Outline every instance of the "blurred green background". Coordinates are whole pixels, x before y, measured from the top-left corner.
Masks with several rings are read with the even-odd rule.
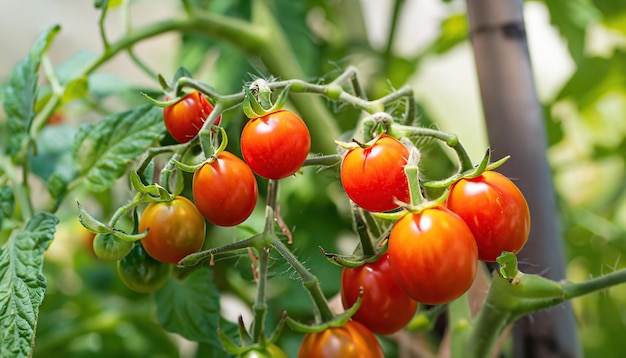
[[[625,267],[622,257],[626,247],[626,2],[610,0],[525,1],[524,8],[529,46],[538,93],[544,108],[549,144],[548,157],[552,167],[566,245],[568,279],[580,281]],[[474,159],[480,158],[487,144],[463,1],[331,1],[302,1],[276,0],[276,15],[294,49],[307,80],[332,79],[350,64],[359,68],[370,98],[379,97],[407,83],[414,88],[421,110],[420,123],[456,133]],[[205,356],[209,349],[163,331],[156,321],[152,296],[132,293],[116,278],[115,265],[99,262],[90,251],[89,237],[77,222],[74,200],[67,200],[60,212],[62,221],[55,240],[46,255],[45,271],[49,284],[39,317],[35,357],[186,357]],[[351,252],[356,239],[351,229],[347,199],[343,196],[337,174],[332,169],[318,173],[307,168],[302,175],[284,180],[279,198],[286,223],[294,230],[293,250],[318,277],[328,298],[339,290],[339,268],[328,263],[318,251],[318,245],[331,252]],[[52,63],[69,66],[88,51],[102,51],[97,26],[98,12],[89,1],[47,0],[1,1],[0,30],[7,35],[0,38],[0,81],[4,81],[14,64],[25,55],[36,33],[58,22],[64,27],[49,53]],[[52,172],[49,165],[65,161],[72,133],[80,122],[96,120],[106,114],[141,102],[139,90],[158,90],[158,83],[135,66],[126,56],[118,56],[89,78],[90,94],[87,98],[66,103],[58,114],[64,121],[43,131],[41,157],[33,159],[36,174],[43,179]],[[196,78],[212,84],[219,93],[238,92],[251,75],[269,75],[255,54],[244,54],[234,45],[201,36],[169,33],[136,46],[135,54],[168,79],[180,65],[190,69]],[[626,343],[622,337],[626,327],[626,286],[622,285],[573,301],[585,357],[626,357]],[[246,255],[219,259],[214,268],[215,285],[220,289],[223,315],[232,320],[242,313],[248,324],[254,287]],[[292,271],[279,260],[273,263],[270,284],[270,322],[276,322],[283,309],[302,321],[310,318],[311,303]],[[134,1],[130,15],[134,27],[182,13],[178,1]],[[104,219],[132,194],[125,182],[97,196],[81,192],[76,196]],[[204,8],[243,19],[250,17],[250,1],[194,1]],[[237,137],[245,119],[239,110],[225,113],[224,123],[230,135],[230,150],[238,151]],[[248,236],[248,230],[211,228],[207,244],[213,246]],[[343,131],[351,129],[360,116],[355,110],[326,102]],[[287,329],[278,343],[293,357],[302,336]],[[111,38],[122,35],[123,21],[113,8],[106,23]],[[244,225],[258,232],[263,224],[262,199],[256,212]],[[390,357],[399,356],[397,336],[383,339]],[[420,335],[414,342],[433,342]],[[442,157],[440,152],[433,149],[431,155]],[[442,159],[443,171],[450,165]],[[32,9],[24,16],[24,7]],[[33,186],[42,186],[35,178]]]

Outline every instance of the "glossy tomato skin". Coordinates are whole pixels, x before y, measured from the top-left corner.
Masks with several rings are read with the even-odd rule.
[[[408,296],[419,302],[432,305],[445,303],[456,299],[469,289],[476,275],[478,260],[478,252],[475,240],[470,230],[462,219],[451,211],[443,207],[426,209],[419,213],[408,213],[399,219],[392,228],[389,239],[388,250],[391,269],[396,280]]]
[[[303,120],[294,113],[286,110],[280,110],[261,117],[249,120],[242,131],[241,138],[241,145],[242,155],[245,161],[256,174],[267,179],[281,179],[292,175],[300,169],[310,151],[310,135],[307,127]]]
[[[475,237],[478,247],[480,260],[492,262],[504,251],[516,253],[523,248],[528,238],[530,230],[530,211],[525,198],[516,185],[504,175],[493,171],[486,171],[476,178],[460,180],[452,186],[447,201],[447,207],[461,217],[465,221]]]
[[[299,349],[298,358],[361,358],[383,358],[384,356],[382,349],[375,337],[364,325],[350,319],[345,325],[338,327],[330,327],[320,332],[306,334]]]
[[[235,226],[246,220],[252,212],[256,204],[258,193],[256,178],[246,163],[231,153],[225,151],[220,153],[213,162],[207,163],[195,172],[193,179],[193,194],[194,200],[201,214],[211,223],[221,226]]]
[[[202,247],[205,238],[206,226],[204,219],[194,204],[188,199],[182,196],[178,196],[169,202],[154,202],[149,204],[142,214],[139,224],[139,233],[148,230],[148,234],[142,239],[143,246],[148,254],[153,258],[161,262],[176,263],[189,254],[197,252]]]
[[[117,267],[119,276],[123,283],[129,288],[137,292],[144,293],[152,292],[162,287],[166,283],[170,276],[171,270],[171,265],[156,260],[149,256],[140,243],[135,243],[128,255],[118,261]]]
[[[342,161],[340,175],[342,184],[347,195],[355,204],[370,212],[384,212],[398,208],[397,200],[401,202],[409,202],[409,193],[408,182],[404,169],[408,159],[409,153],[405,146],[398,140],[388,135],[382,135],[377,141],[367,148],[358,147],[347,152]]]
[[[164,123],[168,131],[177,142],[184,143],[188,142],[196,136],[207,118],[214,108],[208,101],[204,95],[198,91],[193,91],[185,96],[179,101],[174,104],[164,108],[163,113]],[[219,116],[214,123],[216,125],[220,124],[221,116]]]
[[[418,303],[406,295],[393,276],[389,263],[389,255],[385,252],[378,261],[365,264],[356,268],[344,268],[342,272],[341,293],[342,302],[345,309],[350,308],[358,299],[360,288],[364,288],[361,305],[357,311],[351,318],[361,323],[374,333],[384,335],[392,334],[402,329],[413,317],[417,309]]]

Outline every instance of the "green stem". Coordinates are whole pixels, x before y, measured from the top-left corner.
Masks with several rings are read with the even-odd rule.
[[[395,137],[427,137],[434,138],[443,142],[455,151],[460,161],[461,171],[471,170],[473,168],[473,164],[467,152],[459,140],[457,135],[450,133],[428,128],[408,126],[394,123],[389,128],[388,133]]]
[[[254,314],[254,318],[252,326],[252,334],[253,342],[259,342],[259,338],[263,335],[265,318],[267,310],[266,293],[268,271],[269,249],[265,247],[258,251],[259,259],[258,277],[256,298],[252,308]]]
[[[328,302],[321,289],[318,278],[309,272],[293,253],[278,238],[274,237],[271,241],[272,245],[288,263],[290,265],[294,268],[301,278],[303,285],[310,295],[313,301],[315,310],[315,318],[317,323],[330,321],[335,316],[329,306]]]
[[[468,299],[468,294],[466,293],[449,304],[449,316],[448,318],[451,337],[451,357],[463,357],[466,351],[470,332],[471,312]]]

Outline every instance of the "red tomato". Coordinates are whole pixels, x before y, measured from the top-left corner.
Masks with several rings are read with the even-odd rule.
[[[351,318],[361,323],[374,333],[384,335],[395,333],[405,327],[415,314],[417,307],[417,302],[408,297],[395,280],[391,271],[388,253],[385,253],[377,262],[365,264],[356,268],[344,268],[342,274],[341,297],[344,308],[348,309],[356,302],[362,286],[363,292],[361,305],[357,311]]]
[[[480,260],[492,262],[504,251],[516,253],[522,249],[527,241],[530,230],[530,212],[524,196],[514,183],[502,174],[492,171],[487,171],[474,179],[462,179],[452,186],[447,201],[447,207],[456,213],[465,221],[472,232],[477,242]]]
[[[350,320],[345,325],[338,327],[330,327],[320,332],[306,334],[299,349],[298,358],[361,358],[383,358],[384,356],[382,349],[374,335],[363,325],[355,321]]]
[[[391,231],[388,246],[389,261],[394,276],[407,295],[417,301],[427,304],[442,304],[456,299],[469,289],[476,275],[478,260],[478,252],[475,240],[469,228],[460,217],[444,207],[428,208],[417,214],[407,213],[394,224]]]
[[[178,196],[169,202],[154,202],[149,204],[143,212],[139,222],[139,233],[148,230],[148,234],[142,240],[143,247],[148,254],[156,260],[169,263],[177,263],[187,255],[197,252],[203,245],[206,227],[204,219],[194,204],[188,199],[182,196]]]
[[[260,176],[269,179],[281,179],[293,175],[303,164],[310,150],[310,137],[308,129],[302,119],[292,112],[285,110],[281,110],[261,117],[249,120],[242,131],[241,138],[241,148],[243,158],[253,171]]]
[[[228,152],[221,152],[213,162],[207,163],[195,172],[193,179],[193,194],[194,200],[201,214],[211,223],[221,226],[231,226],[238,225],[249,217],[255,206],[258,194],[256,179],[249,166],[236,156]]]
[[[180,143],[184,143],[188,142],[196,136],[202,127],[206,119],[214,108],[207,100],[205,96],[197,90],[186,95],[179,101],[174,104],[164,108],[163,114],[164,122],[166,128],[173,138]],[[219,115],[214,124],[218,125],[221,119]]]
[[[382,135],[374,144],[367,148],[358,147],[351,150],[344,156],[341,167],[341,181],[347,195],[355,204],[368,211],[375,212],[383,212],[392,210],[400,207],[395,201],[409,202],[410,198],[407,178],[404,170],[409,154],[405,146],[398,140],[387,135]]]

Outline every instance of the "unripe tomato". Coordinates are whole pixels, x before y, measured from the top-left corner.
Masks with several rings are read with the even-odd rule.
[[[188,142],[196,136],[202,127],[206,119],[214,109],[203,94],[198,91],[193,91],[185,96],[179,101],[169,106],[164,108],[163,113],[164,123],[166,128],[173,138],[180,143],[184,143]],[[219,115],[214,124],[217,125],[220,123],[221,117]]]
[[[178,196],[169,202],[154,202],[149,204],[143,212],[139,222],[139,233],[148,230],[147,234],[142,240],[143,246],[149,255],[158,261],[176,264],[187,255],[197,252],[202,247],[205,238],[206,226],[204,219],[194,204],[188,199],[182,196]]]
[[[472,283],[476,274],[478,261],[478,252],[475,240],[469,228],[459,216],[444,207],[428,208],[419,213],[407,213],[394,224],[391,231],[388,246],[389,260],[392,272],[398,283],[408,296],[419,302],[432,305],[445,303],[456,299],[468,290]]]
[[[119,261],[117,267],[119,276],[123,283],[129,288],[135,291],[143,293],[148,293],[156,290],[160,288],[166,283],[169,278],[171,270],[171,265],[156,260],[149,256],[140,243],[136,242],[129,254]]]
[[[356,268],[344,268],[342,273],[341,290],[341,297],[344,308],[348,309],[357,301],[361,287],[364,288],[360,307],[352,317],[352,319],[361,323],[374,333],[384,335],[395,333],[405,327],[414,315],[417,309],[417,302],[410,298],[397,283],[391,271],[388,253],[384,253],[377,262],[365,264]]]
[[[383,358],[384,354],[375,336],[362,324],[350,319],[345,325],[337,327],[330,327],[320,332],[306,334],[299,349],[298,358],[361,358]]]
[[[112,234],[97,234],[94,239],[92,245],[94,254],[101,260],[109,262],[119,260],[126,256],[130,251],[133,245],[131,242],[124,241],[116,239]]]
[[[359,147],[349,150],[343,159],[341,166],[341,182],[348,197],[358,206],[368,211],[375,212],[383,212],[392,210],[399,207],[396,201],[405,202],[410,202],[408,182],[404,169],[407,163],[409,153],[405,146],[398,140],[388,135],[383,135],[368,148]]]
[[[211,223],[221,226],[232,226],[240,224],[250,216],[256,204],[258,193],[256,179],[247,164],[233,154],[224,151],[220,153],[213,162],[207,163],[194,173],[193,182],[193,194],[194,200],[201,214]]]
[[[287,354],[280,348],[274,344],[270,344],[264,349],[253,349],[246,352],[239,356],[241,358],[288,358]]]
[[[292,175],[300,169],[310,151],[310,135],[307,127],[301,118],[294,113],[286,110],[282,110],[249,120],[242,131],[241,138],[241,145],[242,155],[245,161],[256,174],[267,179],[281,179]]]
[[[460,180],[452,186],[447,201],[447,207],[456,213],[465,221],[472,232],[477,243],[480,260],[492,262],[504,251],[516,253],[523,248],[528,238],[530,230],[530,212],[524,196],[514,183],[502,174],[492,171],[486,171],[476,178]]]

